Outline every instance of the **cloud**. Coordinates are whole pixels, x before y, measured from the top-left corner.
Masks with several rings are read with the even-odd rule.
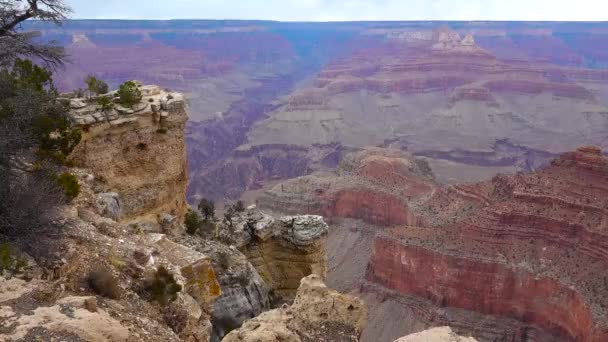
[[[102,1],[80,0],[65,0],[74,8],[76,18],[168,19],[175,18],[208,19],[260,19],[294,21],[361,20],[565,20],[583,20],[592,21],[607,20],[608,1],[598,0],[416,0],[170,0],[106,0]]]

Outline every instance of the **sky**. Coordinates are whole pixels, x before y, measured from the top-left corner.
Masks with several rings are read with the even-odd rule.
[[[65,0],[74,10],[73,18],[136,19],[255,19],[289,21],[340,21],[363,20],[511,20],[604,21],[608,20],[608,0]]]

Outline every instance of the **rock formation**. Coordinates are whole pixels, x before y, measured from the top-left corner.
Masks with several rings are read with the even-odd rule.
[[[66,98],[71,107],[70,117],[75,124],[83,128],[83,138],[71,157],[76,165],[91,170],[101,182],[106,192],[117,192],[120,203],[120,220],[124,222],[145,219],[156,223],[160,214],[169,214],[182,219],[187,207],[185,196],[187,181],[187,168],[184,138],[184,127],[187,117],[183,95],[176,93],[167,92],[156,86],[144,86],[138,84],[143,96],[141,103],[131,108],[125,108],[117,104],[110,110],[103,113],[96,104],[90,104],[87,99]],[[112,215],[116,217],[116,209]],[[106,96],[113,96],[112,92]]]
[[[341,223],[339,218],[367,218],[351,215],[357,211],[366,211],[366,201],[353,202],[352,210],[335,212],[338,223],[330,233],[331,243],[348,249],[348,243],[355,243],[359,250],[371,249],[369,261],[362,263],[356,257],[351,261],[348,253],[334,252],[329,247],[330,279],[337,284],[355,284],[350,289],[357,290],[371,303],[380,300],[370,308],[370,329],[387,298],[408,312],[403,325],[414,327],[413,322],[429,326],[441,324],[450,326],[460,334],[471,334],[482,342],[497,339],[548,341],[604,341],[608,335],[603,269],[606,263],[604,243],[608,219],[607,202],[608,160],[597,147],[581,147],[576,152],[566,153],[539,172],[512,176],[498,175],[488,182],[441,187],[428,178],[400,177],[397,183],[387,182],[400,174],[386,164],[374,172],[358,173],[384,180],[374,184],[384,193],[402,201],[400,207],[392,209],[408,213],[409,221],[368,220],[378,226],[364,241],[353,242],[361,224],[347,220]],[[264,202],[274,207],[293,205],[302,210],[300,193],[320,194],[314,175],[275,186]],[[341,171],[329,178],[332,187],[347,180],[353,186],[352,174]],[[356,161],[354,170],[371,170],[369,158],[351,158],[346,160]],[[372,196],[378,191],[366,185],[359,179],[361,198]],[[344,268],[356,276],[362,272],[366,281],[344,280],[350,276],[339,272]],[[342,237],[339,242],[331,236],[334,231]],[[407,165],[410,159],[405,160],[394,164]],[[413,191],[423,184],[424,191]],[[364,332],[364,340],[370,340],[370,336]]]
[[[230,240],[249,260],[272,291],[277,301],[291,301],[295,295],[301,279],[311,274],[315,274],[325,280],[326,272],[326,262],[325,243],[328,227],[322,217],[313,215],[274,217],[251,208],[247,213],[235,217],[232,227],[226,225],[221,229],[220,238],[224,240]]]
[[[459,336],[453,332],[449,327],[441,327],[427,330],[422,332],[409,335],[394,341],[395,342],[478,342],[474,338],[468,337],[463,337]]]
[[[248,342],[283,341],[295,342],[304,341],[357,341],[366,320],[367,312],[365,304],[358,298],[348,295],[341,294],[326,287],[319,275],[311,275],[302,279],[292,306],[285,305],[280,308],[266,312],[253,319],[246,321],[243,327],[232,332],[223,339],[224,342],[250,341]]]
[[[318,214],[330,219],[337,217],[357,218],[369,223],[384,225],[405,224],[416,224],[418,219],[408,207],[416,205],[416,200],[430,195],[435,186],[428,168],[405,153],[397,150],[375,149],[368,149],[347,155],[335,173],[321,173],[294,179],[277,185],[266,191],[258,201],[262,207],[285,213],[304,212]]]

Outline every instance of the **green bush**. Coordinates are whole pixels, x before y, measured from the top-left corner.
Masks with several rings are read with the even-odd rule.
[[[80,186],[75,176],[67,172],[60,175],[57,179],[58,184],[64,189],[65,194],[69,200],[72,200],[78,196],[80,192]]]
[[[20,273],[23,267],[27,266],[27,262],[25,259],[17,257],[14,253],[11,247],[8,243],[0,244],[0,274],[5,270],[13,274],[17,274]]]
[[[52,115],[38,116],[33,122],[33,132],[39,147],[39,156],[48,157],[64,163],[67,157],[80,142],[82,138],[81,130],[72,127],[68,119],[64,117]]]
[[[160,134],[166,134],[168,133],[168,129],[166,128],[158,128],[156,132]]]
[[[121,84],[117,93],[119,99],[118,100],[119,103],[127,107],[132,107],[140,102],[142,98],[141,92],[133,81],[128,81],[122,84]]]
[[[184,225],[186,226],[186,232],[191,235],[192,235],[196,234],[198,230],[202,227],[203,222],[198,212],[191,210],[189,210],[185,217]]]
[[[90,75],[85,79],[85,83],[87,84],[88,91],[92,94],[96,94],[98,95],[107,93],[109,89],[108,84],[102,80],[98,79],[94,76]]]
[[[152,300],[158,303],[163,307],[177,299],[177,294],[182,290],[182,286],[177,283],[173,275],[164,267],[162,266],[157,269],[152,279],[147,280],[146,288],[150,294]]]

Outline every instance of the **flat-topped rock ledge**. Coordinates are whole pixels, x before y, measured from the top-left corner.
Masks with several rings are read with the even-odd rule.
[[[74,93],[63,93],[57,100],[70,107],[69,116],[72,123],[77,126],[86,126],[103,123],[108,123],[114,126],[136,121],[142,117],[150,117],[156,122],[161,124],[169,119],[171,115],[181,114],[185,113],[185,100],[183,94],[167,90],[155,85],[145,85],[138,81],[132,81],[135,82],[142,95],[142,100],[137,104],[132,107],[125,107],[118,103],[117,91],[113,91],[103,95],[88,97],[79,97]],[[112,108],[104,111],[97,101],[99,97],[109,96],[112,101]]]

